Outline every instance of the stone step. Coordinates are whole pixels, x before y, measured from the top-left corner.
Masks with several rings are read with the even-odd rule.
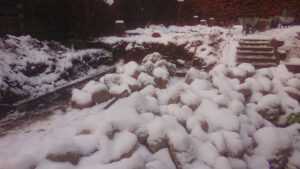
[[[277,59],[275,55],[270,56],[256,55],[252,56],[254,55],[241,55],[243,56],[237,55],[237,57],[236,57],[238,62],[275,62],[276,64],[277,60]]]
[[[272,62],[252,62],[251,64],[257,69],[262,68],[275,67],[279,64]]]
[[[274,55],[274,51],[273,50],[271,51],[260,51],[244,50],[237,50],[237,54],[240,56],[249,56],[247,55],[254,56],[270,56]]]
[[[253,65],[256,69],[265,68],[271,67],[275,67],[279,64],[272,62],[262,62],[264,63],[260,62],[247,62]],[[243,63],[245,62],[238,62],[238,64]]]
[[[252,39],[248,38],[250,39],[240,39],[240,41],[265,41],[263,42],[271,41],[268,39],[257,39],[259,38],[255,39],[254,38]]]
[[[270,41],[271,40],[265,39],[261,39],[255,38],[257,39],[242,39],[239,41],[239,45],[237,48],[237,54],[236,58],[238,63],[249,63],[253,65],[254,67],[258,69],[258,68],[273,67],[278,65],[278,60],[276,56],[274,51],[274,47],[271,46]]]
[[[237,47],[238,51],[240,50],[255,51],[272,51],[273,49],[273,47],[269,46],[258,46],[260,47],[254,46],[239,46]]]
[[[238,43],[242,46],[270,46],[270,43],[269,42],[259,41],[251,41],[253,42],[245,41],[241,41]]]

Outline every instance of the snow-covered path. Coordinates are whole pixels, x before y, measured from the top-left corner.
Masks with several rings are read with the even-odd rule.
[[[212,55],[217,64],[211,71],[205,72],[193,68],[189,69],[185,78],[173,77],[176,66],[163,59],[157,52],[146,56],[141,65],[132,62],[118,65],[117,74],[108,74],[96,82],[92,82],[88,85],[107,90],[111,95],[116,95],[125,90],[129,90],[130,96],[120,99],[107,110],[102,109],[111,100],[83,109],[68,108],[66,112],[57,111],[48,119],[32,124],[28,127],[11,131],[6,135],[0,138],[0,169],[100,169],[138,168],[153,169],[197,169],[267,169],[271,167],[280,169],[286,166],[292,169],[300,168],[300,123],[283,128],[277,127],[273,124],[288,124],[287,117],[299,114],[300,109],[298,97],[300,92],[300,75],[290,73],[282,63],[277,67],[255,70],[251,64],[234,65],[234,46],[242,35],[237,33],[225,38],[219,46],[223,54]],[[86,97],[73,97],[79,103],[93,101],[92,95],[95,90],[89,89],[75,90]],[[200,49],[197,55],[209,63],[211,59]],[[176,28],[178,36],[179,30],[184,28]],[[148,29],[135,31],[146,32]],[[110,41],[116,37],[105,39]],[[168,31],[162,28],[161,32]],[[210,46],[207,50],[213,50]],[[299,30],[298,26],[294,33]],[[139,41],[138,37],[135,42]]]

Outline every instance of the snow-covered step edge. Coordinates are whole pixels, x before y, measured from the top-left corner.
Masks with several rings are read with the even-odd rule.
[[[237,59],[243,59],[258,60],[272,60],[276,61],[277,59],[275,55],[270,56],[260,55],[237,55]]]
[[[272,51],[274,48],[270,46],[238,46],[237,48],[238,50],[249,51],[249,50],[252,51]]]
[[[268,42],[239,42],[240,45],[244,46],[248,45],[249,46],[268,46],[271,44]]]
[[[275,67],[279,64],[272,62],[253,62],[249,63],[252,64],[256,69],[265,68],[271,67]]]
[[[244,50],[239,50],[238,48],[237,53],[238,54],[245,55],[249,54],[250,55],[263,55],[267,56],[274,55],[274,50],[270,51],[258,51]]]

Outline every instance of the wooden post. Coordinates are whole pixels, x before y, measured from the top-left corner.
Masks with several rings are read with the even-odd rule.
[[[209,21],[208,26],[211,26],[209,27],[214,26],[215,26],[215,19],[213,18],[209,18]]]
[[[200,24],[203,25],[207,25],[207,21],[205,19],[201,19],[203,20],[200,20]]]
[[[115,22],[115,26],[116,32],[118,36],[124,36],[125,34],[125,24],[123,20],[116,20]]]
[[[199,16],[198,15],[194,15],[193,18],[193,25],[198,25],[199,23]]]

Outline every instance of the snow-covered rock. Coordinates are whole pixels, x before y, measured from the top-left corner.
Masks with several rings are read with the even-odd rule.
[[[195,113],[200,114],[206,118],[209,124],[212,123],[216,126],[216,129],[223,129],[233,131],[238,131],[240,126],[239,119],[237,119],[239,118],[229,111],[224,109],[222,110],[220,110],[216,104],[210,101],[206,100],[204,100],[201,104],[198,109],[196,109]]]
[[[123,70],[125,74],[129,74],[128,75],[133,77],[136,78],[138,77],[141,71],[141,69],[139,65],[135,62],[133,61],[131,61],[129,62],[123,66]]]
[[[108,90],[106,86],[105,85],[95,81],[90,81],[83,87],[82,91],[88,93],[90,93],[92,97],[93,102],[96,103],[100,103],[108,100],[109,98],[110,100],[110,95]]]
[[[75,88],[72,92],[71,103],[72,107],[76,108],[81,109],[92,106],[93,104],[92,95],[89,93],[87,93],[83,91],[76,89]]]
[[[3,157],[2,162],[2,164],[0,160],[0,164],[1,168],[6,169],[30,169],[36,167],[36,166],[38,163],[37,159],[34,156],[30,155],[20,155],[16,154],[12,157]]]
[[[170,75],[168,71],[167,72],[166,68],[160,67],[158,67],[153,70],[153,75],[155,78],[155,80],[154,80],[157,87],[163,89],[161,88],[165,88],[167,83],[169,79],[169,75]]]
[[[170,154],[173,159],[175,164],[178,169],[182,169],[186,168],[194,162],[197,156],[196,157],[195,149],[192,143],[192,140],[185,134],[187,133],[171,132],[170,132],[169,136],[169,140],[168,142],[169,146]]]
[[[193,82],[196,79],[207,79],[208,77],[207,73],[203,72],[201,72],[198,70],[192,67],[193,68],[190,68],[187,72],[185,79],[185,82],[189,84]]]
[[[139,92],[135,92],[131,94],[125,102],[124,100],[125,104],[126,104],[134,106],[139,113],[142,113],[151,112],[155,114],[159,114],[159,108],[157,102],[157,100],[153,97],[150,96],[146,97],[140,93]]]
[[[261,129],[260,129],[254,133],[254,139],[258,146],[255,148],[255,152],[261,155],[265,158],[270,161],[270,164],[272,167],[277,169],[282,168],[287,164],[290,153],[292,146],[292,141],[290,137],[283,129],[274,127],[266,127]]]
[[[250,156],[245,156],[245,160],[247,164],[248,168],[249,169],[259,169],[257,168],[264,169],[270,169],[270,166],[267,160],[260,155],[254,154],[253,156],[249,157]]]
[[[228,160],[228,159],[222,156],[223,157],[218,157],[215,162],[213,168],[216,169],[232,169],[232,168],[229,161]]]
[[[276,121],[281,113],[282,113],[282,110],[280,98],[276,95],[274,94],[270,94],[265,96],[264,96],[260,99],[259,100],[257,106],[257,111],[266,119],[272,121]]]
[[[103,77],[103,80],[105,84],[108,88],[109,89],[109,93],[114,96],[117,96],[124,92],[126,90],[130,93],[141,89],[142,86],[140,82],[134,78],[126,74],[108,74]]]
[[[168,72],[170,76],[172,76],[176,75],[176,65],[166,61],[167,60],[162,59],[164,60],[160,60],[155,63],[155,67],[161,67],[165,68]]]
[[[163,58],[163,57],[160,53],[156,52],[155,52],[151,54],[146,55],[143,59],[142,61],[142,65],[143,64],[147,63],[149,61],[153,63],[153,64],[157,62]]]
[[[252,64],[248,63],[240,63],[242,64],[238,65],[238,68],[245,70],[247,74],[247,75],[245,76],[250,77],[254,75],[256,71]]]

